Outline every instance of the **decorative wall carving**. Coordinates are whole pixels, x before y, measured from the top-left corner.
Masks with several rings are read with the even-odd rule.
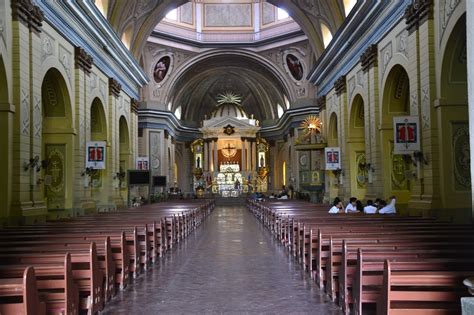
[[[401,53],[406,57],[408,57],[408,32],[405,30],[398,34],[396,38],[397,52]]]
[[[421,102],[422,122],[422,128],[425,129],[429,129],[430,127],[430,105],[429,88],[430,87],[426,86],[422,88]]]
[[[361,151],[360,152],[356,152],[356,161],[357,173],[356,177],[357,187],[359,189],[364,189],[366,188],[368,172],[366,168],[365,167],[366,163],[366,159],[365,152]]]
[[[33,118],[34,124],[33,131],[34,133],[34,137],[39,138],[40,138],[42,130],[42,123],[41,102],[41,97],[36,95],[33,97],[34,105],[33,113],[34,119]]]
[[[30,121],[29,99],[29,95],[27,91],[23,89],[21,89],[21,133],[24,135],[29,135]]]
[[[381,58],[383,63],[382,66],[382,76],[383,76],[386,70],[388,65],[391,60],[393,55],[392,46],[392,42],[389,42],[381,51]]]
[[[355,76],[353,76],[348,80],[349,90],[349,98],[350,100],[355,89]]]
[[[459,4],[460,4],[461,0],[440,0],[439,3],[439,14],[440,24],[439,22],[440,28],[440,44],[444,34],[444,33],[452,15],[455,10]]]
[[[252,16],[252,4],[238,3],[209,4],[207,3],[203,6],[204,12],[203,16],[204,18],[204,27],[249,27],[253,25]]]
[[[100,94],[104,97],[102,98],[106,99],[106,91],[107,83],[101,79],[99,79],[99,88]]]
[[[408,170],[407,165],[402,155],[393,154],[394,150],[394,146],[393,142],[390,142],[391,162],[391,176],[392,190],[409,190],[409,183],[406,177],[406,171]]]
[[[47,144],[45,150],[46,148],[46,155],[49,161],[49,163],[45,173],[46,176],[50,176],[51,180],[51,185],[46,186],[45,193],[47,199],[48,209],[64,209],[65,205],[65,169],[66,164],[65,157],[65,144]]]
[[[150,131],[149,135],[150,137],[149,143],[150,161],[151,170],[153,174],[159,174],[160,172],[160,167],[161,155],[160,156],[161,149],[161,145],[160,147],[161,142],[160,139],[161,133],[157,132]]]
[[[71,80],[71,64],[72,54],[66,48],[61,45],[59,45],[59,60],[64,67],[65,69],[66,74],[69,80]]]
[[[48,35],[43,32],[42,37],[42,62],[48,58],[50,56],[54,54],[54,39]]]
[[[452,134],[453,170],[455,182],[455,189],[461,191],[471,190],[471,179],[469,175],[470,169],[470,157],[469,134],[469,126],[467,122],[452,122]]]
[[[97,82],[98,77],[97,76],[95,73],[91,73],[90,78],[90,91],[92,91],[97,88],[98,83]]]
[[[356,81],[358,86],[364,87],[365,85],[365,78],[363,70],[359,70],[357,73],[356,77],[357,79]]]

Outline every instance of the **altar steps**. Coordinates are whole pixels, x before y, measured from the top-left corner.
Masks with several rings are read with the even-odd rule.
[[[245,205],[245,202],[246,198],[244,197],[230,197],[226,198],[220,197],[216,197],[215,200],[216,206],[236,206]]]

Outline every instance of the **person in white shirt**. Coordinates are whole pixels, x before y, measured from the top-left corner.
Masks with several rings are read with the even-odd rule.
[[[330,209],[328,213],[333,214],[342,213],[343,211],[343,205],[341,200],[337,197],[336,197],[333,203],[333,205]]]
[[[345,213],[352,213],[357,212],[356,201],[357,203],[357,198],[353,197],[352,196],[349,200],[349,202],[345,209]]]
[[[376,214],[377,212],[377,208],[373,205],[373,201],[372,200],[368,200],[367,202],[367,206],[363,208],[365,209],[363,210],[365,214]]]
[[[393,196],[389,199],[391,199],[390,203],[379,210],[379,214],[396,214],[396,210],[395,206],[396,202],[396,198],[397,197]]]

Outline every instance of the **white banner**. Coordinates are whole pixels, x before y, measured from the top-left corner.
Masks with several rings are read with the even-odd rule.
[[[147,157],[138,157],[136,161],[136,169],[139,170],[149,170],[149,158]]]
[[[325,150],[325,165],[326,165],[325,169],[328,170],[333,170],[340,169],[341,167],[341,159],[340,148],[338,147],[326,147]]]
[[[90,141],[92,142],[87,142],[86,147],[86,168],[101,169],[106,169],[105,163],[106,159],[106,141]]]
[[[419,117],[417,116],[399,116],[393,118],[394,128],[394,154],[411,154],[415,151],[420,151]]]

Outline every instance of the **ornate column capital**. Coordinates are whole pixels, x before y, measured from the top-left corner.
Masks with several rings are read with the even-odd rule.
[[[433,18],[433,0],[413,0],[412,4],[408,5],[405,11],[405,18],[407,27],[406,28],[410,34],[416,30],[421,25],[426,21]]]
[[[378,51],[377,44],[372,44],[364,51],[360,57],[360,61],[362,68],[363,71],[366,72],[372,67],[376,67],[377,65],[378,55]]]
[[[113,96],[117,98],[120,94],[122,88],[120,83],[116,80],[113,78],[109,78],[109,95]]]
[[[93,57],[86,52],[82,47],[75,47],[75,68],[80,69],[82,69],[86,74],[90,74],[93,63]]]
[[[326,95],[324,95],[320,97],[317,100],[317,106],[318,106],[320,111],[325,109],[326,107]]]
[[[343,93],[346,92],[346,77],[347,76],[343,75],[336,80],[334,84],[335,91],[338,96]]]
[[[12,20],[20,22],[26,26],[33,32],[37,34],[41,32],[42,23],[44,19],[44,14],[41,9],[37,6],[33,4],[32,0],[12,0],[11,4],[12,14]]]
[[[134,114],[138,114],[139,103],[138,102],[135,98],[132,98],[130,104],[131,108],[131,112],[136,113]]]

